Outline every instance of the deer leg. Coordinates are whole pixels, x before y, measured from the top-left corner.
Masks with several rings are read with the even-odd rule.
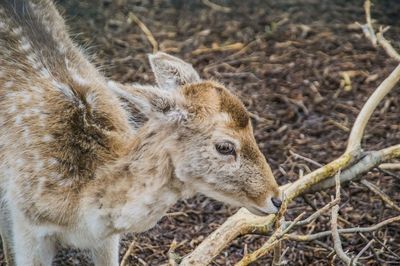
[[[2,193],[0,190],[0,232],[2,243],[4,256],[6,261],[7,266],[15,266],[14,253],[12,249],[12,238],[13,240],[12,231],[10,220],[10,215],[6,202],[2,200]]]
[[[15,261],[16,265],[31,266],[52,266],[52,261],[56,253],[56,242],[52,237],[48,236],[36,236],[34,227],[17,211],[13,211],[12,216],[13,244],[15,257]]]
[[[116,235],[111,237],[106,240],[99,246],[93,249],[92,250],[92,254],[95,265],[96,266],[118,266],[119,264],[118,260],[119,250],[119,235]]]

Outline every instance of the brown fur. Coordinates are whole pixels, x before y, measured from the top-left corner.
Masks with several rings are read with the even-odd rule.
[[[97,265],[118,265],[118,234],[126,232],[141,232],[152,227],[179,198],[190,196],[197,192],[234,204],[247,207],[257,213],[273,212],[278,209],[271,207],[271,197],[279,197],[279,191],[268,164],[256,144],[248,114],[242,103],[221,84],[210,81],[202,81],[192,66],[179,59],[163,53],[151,56],[150,61],[159,86],[128,86],[107,82],[69,38],[63,20],[49,0],[8,0],[0,3],[0,116],[0,198],[2,202],[0,209],[0,231],[10,264],[14,259],[10,254],[15,253],[17,265],[50,265],[58,244],[90,249]],[[216,149],[216,143],[234,142],[235,156],[221,154]]]

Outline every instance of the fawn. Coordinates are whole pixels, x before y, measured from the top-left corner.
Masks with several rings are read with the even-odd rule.
[[[156,86],[124,85],[109,81],[91,64],[83,53],[70,39],[63,20],[50,0],[1,0],[0,5],[0,159],[0,232],[8,265],[50,265],[59,245],[90,250],[96,265],[118,265],[119,235],[126,232],[142,232],[152,227],[178,199],[200,193],[225,202],[244,207],[259,215],[277,212],[280,205],[278,186],[264,157],[257,146],[248,114],[242,103],[221,84],[201,79],[191,65],[177,58],[161,52],[148,57],[156,79]]]

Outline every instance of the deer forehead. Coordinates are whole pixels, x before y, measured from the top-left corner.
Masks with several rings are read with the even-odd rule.
[[[210,81],[206,81],[200,83],[187,85],[182,88],[182,92],[188,103],[190,108],[200,117],[209,117],[210,115],[219,116],[227,113],[229,122],[228,127],[237,130],[251,128],[250,122],[250,118],[246,109],[241,101],[236,96],[231,93],[222,85],[218,83]]]

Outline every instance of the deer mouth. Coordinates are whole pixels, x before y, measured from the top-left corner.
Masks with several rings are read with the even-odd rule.
[[[277,213],[279,210],[279,208],[272,203],[271,198],[268,198],[266,204],[265,202],[264,206],[255,205],[251,205],[247,207],[246,208],[251,212],[256,215],[264,216],[265,215]]]
[[[250,207],[246,207],[250,212],[256,215],[263,216],[269,215],[270,214],[274,214],[278,212],[278,208],[275,207],[275,210],[269,210],[271,209],[266,210],[262,208],[251,206]]]

